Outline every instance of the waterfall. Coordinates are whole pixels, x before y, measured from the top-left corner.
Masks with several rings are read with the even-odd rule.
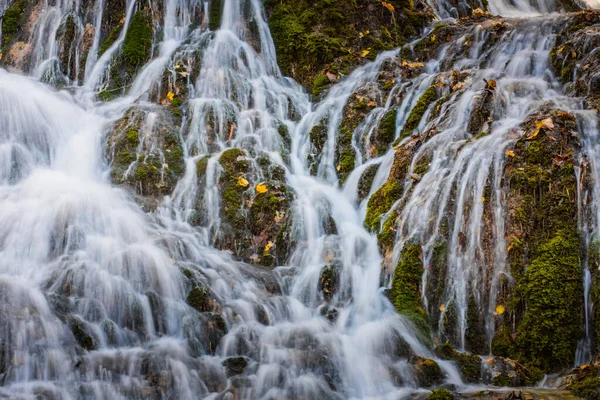
[[[398,399],[421,389],[417,360],[435,360],[441,369],[441,385],[461,389],[469,388],[456,363],[441,359],[433,346],[449,340],[462,352],[487,355],[506,303],[501,291],[514,281],[508,259],[506,157],[519,139],[523,125],[543,106],[576,113],[587,163],[594,178],[591,188],[579,178],[579,228],[584,234],[586,253],[597,251],[600,189],[599,135],[595,113],[584,110],[576,99],[567,96],[550,69],[550,55],[564,15],[557,1],[490,1],[489,11],[507,18],[469,24],[461,34],[435,48],[435,56],[407,67],[401,63],[429,45],[419,41],[377,55],[334,83],[320,99],[313,98],[297,82],[281,73],[262,0],[211,0],[222,6],[220,29],[209,29],[209,4],[198,0],[163,0],[146,10],[138,0],[126,0],[111,42],[100,43],[109,0],[96,0],[89,11],[78,1],[44,3],[32,28],[31,57],[23,68],[29,77],[0,69],[0,396],[8,398],[99,399],[277,399]],[[394,269],[402,260],[404,248],[416,242],[422,250],[419,301],[430,320],[431,336],[409,315],[400,313],[388,294],[394,290]],[[125,86],[115,88],[114,71],[136,13],[148,12],[153,48]],[[591,358],[593,308],[591,267],[585,262],[582,269],[584,330],[575,361],[580,365]],[[444,22],[427,28],[420,40],[428,40],[446,25],[455,27],[467,4],[442,1],[429,5]],[[390,183],[398,185],[398,195],[369,227],[369,200]],[[253,225],[271,219],[290,248],[284,263],[277,263],[284,240]],[[364,101],[364,118],[358,125],[348,126],[348,104]],[[77,61],[62,64],[67,20],[74,24],[70,46]],[[378,148],[378,128],[389,118],[394,136],[386,148]],[[174,170],[175,148],[181,157],[181,171],[167,191],[168,174]],[[162,186],[153,193],[142,183],[143,173],[153,174]],[[287,203],[285,210],[253,209],[267,193],[269,205]],[[432,269],[437,256],[447,260],[445,276],[439,278]],[[384,252],[375,233],[391,233],[394,243]],[[409,154],[408,171],[396,172],[396,156]],[[126,131],[127,152],[112,147],[121,131]],[[483,346],[470,348],[472,329],[479,328]],[[383,72],[394,76],[386,89],[377,85]],[[373,168],[372,180],[359,196],[364,174]],[[236,229],[252,232],[244,238],[229,231],[235,217]],[[349,136],[345,149],[339,150],[341,132]],[[468,316],[475,311],[481,326],[475,327]],[[231,201],[239,202],[237,215],[227,208]],[[334,276],[335,288],[326,287],[327,274]],[[121,171],[114,169],[118,157],[126,160]],[[414,76],[401,68],[419,70]],[[344,160],[353,166],[344,172]]]

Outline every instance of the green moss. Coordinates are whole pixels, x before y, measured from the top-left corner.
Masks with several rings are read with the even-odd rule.
[[[137,147],[139,144],[139,127],[135,126],[136,127],[131,127],[128,131],[126,135],[126,138],[129,146],[133,147]]]
[[[468,351],[474,354],[487,354],[485,334],[485,330],[484,329],[485,323],[481,317],[482,313],[480,311],[473,294],[469,298],[467,314],[467,327],[465,333],[465,346]]]
[[[133,15],[125,36],[123,44],[123,50],[122,57],[127,69],[134,71],[148,60],[150,56],[152,47],[153,32],[151,20],[142,11],[138,11]]]
[[[209,29],[214,32],[220,28],[223,10],[223,0],[211,0],[209,8]]]
[[[495,334],[492,340],[491,345],[491,351],[493,355],[503,357],[508,357],[512,354],[512,349],[514,345],[509,328],[503,325],[498,330]]]
[[[200,179],[204,178],[210,157],[206,156],[199,159],[196,164],[196,174],[198,178],[199,179]]]
[[[249,171],[249,162],[245,159],[245,155],[243,151],[236,148],[226,150],[220,157],[219,161],[224,170],[221,180],[222,209],[229,222],[233,228],[245,226],[245,217],[239,213],[243,205],[243,195],[249,186],[243,186],[238,184],[238,178]]]
[[[25,3],[21,0],[17,0],[6,10],[2,19],[2,53],[6,53],[11,42],[14,36],[17,32],[21,24],[21,16],[24,10]]]
[[[421,288],[422,276],[424,271],[422,261],[422,251],[420,245],[416,244],[410,244],[405,246],[402,250],[398,264],[395,269],[391,289],[389,293],[390,299],[399,313],[408,317],[415,325],[423,335],[424,339],[429,337],[429,325],[426,313],[421,304]]]
[[[329,78],[324,74],[320,74],[314,79],[312,89],[312,93],[314,97],[319,97],[321,94],[327,87],[330,83]]]
[[[340,155],[338,174],[340,175],[340,180],[342,184],[349,174],[354,170],[355,164],[355,153],[353,148],[345,148]]]
[[[600,377],[589,377],[579,382],[574,383],[571,390],[573,394],[586,400],[600,400]]]
[[[581,336],[581,317],[580,296],[582,292],[581,271],[579,255],[580,247],[579,240],[575,232],[563,231],[541,244],[536,252],[536,257],[532,260],[521,281],[518,288],[528,306],[517,333],[517,345],[522,355],[523,360],[545,371],[555,371],[569,366],[574,358],[577,341]]]
[[[310,141],[312,143],[316,150],[320,152],[322,150],[327,139],[327,121],[323,120],[312,128],[309,135]]]
[[[432,391],[427,398],[427,400],[454,400],[454,397],[455,398],[451,392],[447,390],[442,388],[439,388]]]
[[[323,295],[326,301],[330,301],[334,295],[337,291],[338,279],[338,275],[337,271],[335,267],[331,265],[326,265],[321,271],[319,283],[319,289]]]
[[[194,286],[187,296],[186,301],[190,306],[201,312],[211,311],[210,300],[210,289],[205,286]]]
[[[373,164],[366,168],[359,180],[358,185],[357,191],[358,197],[358,201],[361,202],[369,193],[371,189],[372,183],[376,175],[377,171],[379,167],[379,164]]]
[[[395,181],[388,181],[374,193],[370,198],[367,205],[367,212],[365,218],[365,225],[370,231],[374,232],[379,230],[382,215],[390,210],[391,206],[401,197],[403,188],[401,184]]]
[[[70,318],[69,325],[74,336],[78,344],[85,350],[90,351],[97,349],[98,345],[93,337],[86,331],[84,322],[80,320],[75,318]]]
[[[374,139],[374,143],[378,154],[383,154],[391,143],[394,141],[396,130],[396,126],[397,110],[393,109],[387,112],[384,116],[380,122],[375,135]]]
[[[288,127],[284,124],[283,123],[278,126],[278,132],[282,140],[283,144],[284,147],[283,152],[288,151],[291,149],[292,140],[289,131]]]
[[[419,382],[419,386],[429,387],[440,384],[442,381],[444,376],[441,369],[437,363],[433,360],[425,358],[418,358],[417,360],[413,360],[415,367],[416,376]]]
[[[398,212],[394,211],[385,221],[380,232],[378,233],[377,238],[379,247],[384,253],[392,249],[394,245],[396,234],[396,226],[399,216]]]
[[[456,351],[448,342],[437,347],[435,350],[436,355],[441,359],[454,361],[458,366],[462,376],[467,382],[476,382],[480,380],[481,372],[481,359],[477,356]]]
[[[118,38],[121,30],[122,28],[122,24],[113,27],[110,32],[108,36],[102,43],[98,51],[98,57],[99,57],[107,51],[114,43]]]
[[[411,111],[405,123],[400,136],[400,139],[404,138],[412,134],[412,133],[418,126],[420,122],[431,103],[435,102],[438,98],[437,89],[433,84],[423,93]]]

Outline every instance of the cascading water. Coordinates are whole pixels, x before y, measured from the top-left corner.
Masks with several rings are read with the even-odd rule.
[[[78,2],[47,6],[38,16],[28,78],[0,70],[0,287],[0,396],[8,398],[206,398],[223,399],[320,398],[401,398],[421,386],[413,359],[434,359],[429,340],[410,318],[397,313],[382,286],[391,286],[391,271],[381,272],[382,256],[375,236],[364,228],[368,200],[356,198],[362,172],[378,165],[367,197],[383,186],[394,167],[395,150],[376,151],[376,128],[391,110],[397,110],[394,134],[398,148],[411,145],[412,133],[432,135],[414,154],[399,197],[384,216],[397,212],[394,250],[388,265],[397,265],[404,245],[416,240],[423,245],[422,264],[430,265],[446,235],[447,274],[439,305],[428,296],[429,270],[423,274],[422,300],[427,310],[441,309],[434,333],[442,332],[450,309],[457,313],[458,346],[466,348],[469,309],[482,314],[487,346],[495,333],[500,281],[510,275],[506,259],[503,171],[506,152],[517,139],[517,127],[543,103],[572,109],[547,67],[559,15],[511,20],[512,28],[489,46],[491,25],[473,26],[471,50],[448,57],[467,40],[465,35],[441,48],[417,78],[396,77],[390,90],[366,90],[377,100],[362,124],[350,129],[353,170],[341,180],[342,160],[336,146],[348,100],[376,81],[381,71],[398,58],[399,50],[384,52],[333,86],[321,102],[314,104],[300,86],[281,74],[260,0],[224,0],[220,30],[209,30],[208,6],[201,1],[165,0],[151,22],[156,26],[153,58],[139,70],[123,95],[102,103],[95,97],[111,85],[111,64],[122,50],[127,30],[140,6],[133,0],[124,4],[121,30],[99,55],[104,1],[96,1],[95,11],[84,15]],[[233,178],[250,193],[244,203],[255,203],[261,182],[267,179],[261,164],[282,169],[291,204],[288,217],[291,247],[289,261],[271,271],[250,265],[217,248],[228,239],[223,228],[223,204],[230,199],[219,182],[230,173],[222,158],[234,147],[247,171]],[[174,139],[183,151],[184,171],[173,190],[161,199],[154,213],[144,213],[125,190],[111,186],[104,157],[106,136],[133,109],[142,119],[124,178],[145,162],[142,149],[153,146],[164,118],[164,108],[154,103],[168,81],[183,78],[188,101]],[[548,13],[559,9],[555,4],[494,1],[489,9],[502,15]],[[66,20],[73,24],[75,59],[86,45],[89,50],[85,63],[60,63]],[[583,132],[593,175],[597,176],[595,154],[597,128],[592,117],[585,113]],[[439,86],[445,101],[427,105],[412,130],[405,132],[423,94]],[[471,130],[475,98],[490,106],[493,123],[484,122],[475,136]],[[586,332],[577,362],[589,359],[590,273],[586,267]],[[338,288],[326,300],[320,290],[324,271],[335,267]],[[462,387],[462,381],[453,362],[438,360],[446,383]],[[209,294],[211,311],[193,309],[188,293]],[[324,125],[322,150],[315,155],[311,131]],[[439,17],[457,16],[464,12],[442,2],[436,8]],[[70,87],[57,92],[36,81]],[[289,133],[289,150],[281,151],[286,145],[281,126]],[[159,154],[164,172],[168,154]],[[229,372],[239,364],[244,365],[238,375]],[[197,176],[204,161],[204,179]],[[426,172],[417,169],[426,160]]]

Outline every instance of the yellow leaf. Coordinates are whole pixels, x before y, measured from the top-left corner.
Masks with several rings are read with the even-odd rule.
[[[408,64],[407,60],[402,60],[401,66],[403,67],[408,65]]]
[[[505,153],[507,156],[514,157],[515,155],[514,151],[510,150],[506,150]]]
[[[505,307],[502,305],[498,305],[495,310],[496,312],[496,314],[501,315],[505,312]]]
[[[487,86],[493,89],[495,89],[497,85],[496,81],[494,80],[491,80],[487,81]]]
[[[513,243],[511,243],[507,248],[507,253],[510,252],[510,251],[513,247]]]
[[[264,183],[260,183],[256,185],[256,191],[259,193],[266,193],[268,190],[265,184]]]
[[[441,311],[442,313],[445,309],[445,305],[443,304],[439,306],[440,313]]]
[[[431,41],[436,41],[437,39],[435,35],[432,35],[431,37]]]
[[[267,245],[265,247],[264,252],[267,253],[268,253],[271,248],[273,247],[273,243],[270,241],[268,241]]]
[[[483,202],[485,202],[486,198],[484,197],[482,197],[481,200]]]
[[[340,171],[341,168],[341,164],[338,164],[336,168],[337,171]]]
[[[376,105],[375,101],[371,100],[370,102],[369,100],[368,106],[371,107],[375,107]]]
[[[174,93],[173,93],[170,91],[169,91],[166,96],[169,101],[172,101],[174,98]]]
[[[241,177],[239,177],[237,181],[238,185],[245,187],[246,187],[250,184],[249,183],[245,178]]]
[[[393,5],[389,3],[383,3],[388,10],[392,13],[393,13],[395,9]]]
[[[408,63],[408,67],[412,68],[419,67],[423,67],[424,65],[424,63],[420,62],[411,62],[413,63]]]
[[[528,140],[530,140],[536,137],[539,133],[539,129],[536,129],[533,133],[526,138]]]
[[[564,46],[560,47],[557,51],[558,54],[561,54],[563,52],[564,48]]]
[[[362,50],[360,57],[363,58],[367,56],[370,52],[371,51],[364,49],[366,50]]]

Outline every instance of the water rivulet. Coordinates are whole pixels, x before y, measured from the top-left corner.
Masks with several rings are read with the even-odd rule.
[[[320,23],[306,30],[307,21],[336,7],[334,0],[306,8],[300,17],[289,11],[304,4],[255,0],[73,1],[15,1],[0,7],[3,12],[0,95],[0,398],[99,399],[133,398],[180,399],[399,399],[421,389],[442,386],[458,390],[485,383],[500,386],[534,385],[548,374],[595,359],[600,324],[598,283],[600,200],[600,137],[595,96],[600,62],[594,52],[600,14],[584,9],[596,5],[561,1],[385,3],[352,4],[371,11],[367,24],[385,17],[381,40],[368,30],[346,43],[372,43],[357,53],[332,39],[337,33]],[[287,59],[287,73],[316,80],[311,93],[281,72],[276,53],[293,44],[314,56],[311,68],[301,66],[306,54]],[[415,37],[401,30],[401,17],[422,31]],[[337,56],[319,59],[322,49]]]

